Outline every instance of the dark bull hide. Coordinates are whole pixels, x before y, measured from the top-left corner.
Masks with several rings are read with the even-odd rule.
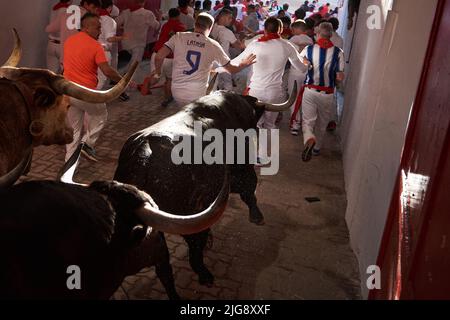
[[[138,65],[134,65],[120,83],[110,90],[105,92],[90,90],[79,86],[47,70],[24,68],[16,68],[22,55],[20,38],[14,29],[15,46],[9,59],[0,69],[0,188],[4,188],[14,184],[17,180],[26,170],[30,163],[33,146],[58,144],[63,145],[73,141],[73,130],[66,125],[66,117],[69,106],[69,97],[75,98],[89,102],[98,103],[110,101],[118,97],[127,87]]]
[[[158,232],[152,232],[152,228],[171,233],[195,233],[210,227],[221,215],[225,207],[229,191],[228,173],[226,174],[224,184],[213,204],[203,212],[194,216],[182,217],[159,211],[151,198],[134,187],[115,182],[94,182],[89,187],[65,184],[60,182],[30,182],[17,185],[0,192],[1,213],[0,218],[0,251],[2,255],[0,262],[0,299],[109,299],[118,288],[127,275],[135,274],[145,267],[156,265],[156,272],[162,281],[170,298],[177,299],[167,247],[162,234]],[[69,290],[67,284],[69,276],[68,271],[69,266],[78,266],[81,271],[81,290]]]
[[[175,165],[171,158],[172,151],[177,142],[173,139],[180,136],[189,137],[194,135],[193,125],[194,121],[201,121],[203,131],[211,128],[218,129],[224,134],[226,129],[256,129],[256,124],[264,111],[285,111],[295,102],[296,85],[293,93],[286,103],[279,105],[270,105],[259,103],[255,98],[242,96],[233,93],[219,92],[202,98],[190,104],[182,111],[167,119],[132,136],[125,145],[121,153],[117,170],[115,176],[115,180],[134,185],[151,194],[160,207],[176,214],[187,214],[203,208],[211,201],[223,182],[223,165]],[[240,194],[241,198],[249,208],[249,217],[251,222],[260,225],[264,224],[264,218],[257,205],[255,194],[257,183],[257,177],[253,164],[248,163],[240,165],[227,165],[231,175],[231,192]],[[189,247],[189,258],[192,269],[197,273],[201,284],[212,285],[214,278],[203,263],[203,251],[207,242],[209,230],[204,232],[184,237]]]

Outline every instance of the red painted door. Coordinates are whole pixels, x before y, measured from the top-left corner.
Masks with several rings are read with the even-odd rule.
[[[450,299],[450,43],[449,39],[450,29],[450,0],[440,0],[438,7],[420,85],[412,112],[405,143],[397,185],[394,192],[378,260],[382,275],[382,289],[372,291],[369,297],[373,299]]]

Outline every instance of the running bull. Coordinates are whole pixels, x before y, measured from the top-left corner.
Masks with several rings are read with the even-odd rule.
[[[69,106],[69,96],[82,100],[95,103],[111,101],[119,96],[127,87],[136,68],[135,64],[119,84],[107,92],[94,91],[81,87],[48,70],[24,68],[17,68],[22,54],[20,38],[14,29],[15,45],[9,60],[0,69],[0,188],[4,188],[14,184],[19,177],[26,172],[30,165],[33,147],[41,145],[64,144],[72,142],[73,138],[73,130],[66,125],[66,117]]]
[[[287,102],[279,105],[265,104],[259,102],[254,97],[244,96],[222,91],[204,97],[188,105],[180,112],[130,137],[122,150],[115,176],[115,180],[135,186],[151,195],[162,209],[178,214],[188,214],[205,207],[223,183],[220,173],[225,165],[231,173],[231,192],[240,194],[241,199],[248,205],[250,222],[260,225],[264,225],[264,218],[258,207],[255,192],[257,185],[257,176],[253,164],[249,161],[242,164],[227,165],[213,164],[203,164],[199,165],[191,164],[176,165],[172,160],[172,153],[180,137],[188,137],[195,138],[194,123],[200,120],[203,132],[209,129],[218,129],[224,136],[227,129],[239,130],[256,129],[256,125],[259,119],[265,111],[285,111],[293,104],[296,98],[296,84],[293,93]],[[203,251],[208,242],[209,230],[196,234],[183,236],[189,247],[189,261],[194,272],[198,274],[200,284],[211,286],[214,281],[214,277],[206,267],[203,261]],[[247,160],[251,159],[246,155]]]
[[[0,191],[1,212],[0,217],[0,251],[2,255],[0,262],[0,299],[109,299],[119,287],[126,276],[137,273],[143,268],[156,265],[156,272],[163,283],[170,298],[177,299],[168,252],[163,236],[160,232],[152,232],[152,228],[170,233],[181,234],[197,233],[208,228],[219,219],[225,208],[229,191],[228,174],[225,174],[224,182],[217,197],[208,208],[199,214],[188,216],[175,215],[159,210],[150,196],[134,187],[116,182],[95,182],[88,186],[66,184],[61,182],[39,181],[23,183]],[[73,267],[79,268],[78,280],[71,278]]]

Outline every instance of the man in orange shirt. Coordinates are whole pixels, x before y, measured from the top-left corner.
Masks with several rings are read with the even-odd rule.
[[[101,32],[101,25],[99,16],[91,13],[86,13],[81,20],[81,31],[75,35],[68,38],[64,46],[64,77],[69,80],[87,88],[94,90],[97,88],[98,80],[97,70],[100,69],[104,75],[113,81],[119,82],[122,78],[117,71],[110,67],[107,61],[104,50],[100,43],[97,41]],[[97,161],[94,148],[93,148],[106,122],[107,116],[106,103],[97,104],[89,103],[76,99],[70,98],[71,107],[68,113],[68,120],[74,130],[74,142],[66,146],[66,161],[70,158],[81,142],[85,142],[82,153],[91,160]],[[83,126],[86,119],[86,131],[85,136],[81,137]],[[89,115],[85,120],[85,114]]]

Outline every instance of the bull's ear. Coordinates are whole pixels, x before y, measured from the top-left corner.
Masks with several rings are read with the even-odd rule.
[[[55,104],[56,98],[57,98],[55,93],[50,89],[45,87],[39,87],[35,89],[34,96],[34,101],[36,106],[39,107],[46,108],[51,106]]]
[[[258,100],[257,98],[247,95],[242,95],[242,96],[249,104],[255,108],[256,104],[256,103]]]
[[[133,246],[138,245],[144,239],[147,234],[148,227],[143,225],[136,225],[132,230],[130,236],[130,245]]]

